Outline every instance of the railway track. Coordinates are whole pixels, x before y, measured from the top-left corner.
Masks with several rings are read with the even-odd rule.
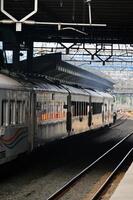
[[[125,152],[125,156],[122,158],[123,159],[119,161],[117,165],[114,169],[109,175],[106,179],[101,185],[100,187],[94,194],[90,199],[91,200],[95,200],[99,199],[103,196],[105,195],[103,194],[106,189],[108,189],[109,186],[113,180],[112,180],[115,175],[116,174],[120,172],[118,172],[120,168],[121,168],[124,163],[125,165],[125,163],[129,157],[133,152],[133,148],[129,148],[131,149],[126,153]]]
[[[3,177],[0,184],[1,190],[0,195],[0,199],[7,200],[5,199],[18,200],[34,200],[36,199],[41,200],[45,200],[49,198],[52,194],[62,186],[66,184],[69,180],[85,168],[97,158],[101,155],[108,149],[112,147],[117,142],[128,134],[132,129],[132,120],[125,120],[121,119],[116,122],[116,126],[120,125],[120,128],[107,129],[107,134],[105,129],[98,130],[90,134],[86,134],[78,135],[74,139],[70,138],[65,141],[61,141],[56,144],[50,145],[49,150],[43,149],[39,154],[36,152],[31,156],[25,159],[19,159],[9,164],[1,169],[1,177]],[[84,196],[99,184],[99,176],[101,176],[101,171],[104,175],[104,167],[99,171],[95,171],[94,167],[99,164],[100,160],[86,172],[85,171],[84,176],[81,175],[82,179],[86,178],[87,174],[88,182],[87,189],[83,190],[80,190],[82,195]],[[74,188],[70,186],[68,190],[67,188],[68,193],[65,192],[63,197],[61,193],[61,200],[71,199],[74,200],[82,199],[82,198],[75,196],[75,198],[68,198],[68,196],[71,197],[71,189]],[[77,187],[77,191],[81,187],[79,182],[77,178],[77,182],[73,182],[72,186]],[[125,125],[120,124],[126,122]],[[92,174],[91,170],[94,171]],[[103,158],[101,161],[105,159]]]
[[[52,200],[59,199],[67,193],[77,182],[82,181],[82,177],[87,173],[99,163],[101,162],[103,163],[108,157],[108,159],[112,158],[112,152],[115,156],[117,154],[118,148],[119,150],[118,156],[120,154],[121,150],[121,149],[125,149],[123,153],[121,154],[123,154],[122,158],[120,155],[120,159],[117,164],[115,163],[114,162],[115,166],[112,170],[112,171],[106,179],[101,185],[98,189],[93,195],[91,194],[92,197],[87,199],[89,199],[93,200],[97,199],[105,187],[107,187],[107,185],[114,175],[118,170],[120,167],[126,160],[133,151],[132,145],[126,146],[126,148],[123,148],[123,144],[124,146],[127,142],[129,138],[133,136],[133,132],[130,133],[115,145],[113,147],[108,150],[94,161],[85,168],[79,173],[70,180],[58,190],[50,196],[47,200]],[[125,151],[126,149],[126,153]]]

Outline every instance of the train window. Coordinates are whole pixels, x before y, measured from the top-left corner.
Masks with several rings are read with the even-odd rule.
[[[16,104],[16,124],[21,124],[25,122],[25,101],[17,101]]]
[[[105,112],[107,112],[107,104],[105,104]]]
[[[36,105],[36,110],[41,110],[41,102],[37,102]]]
[[[40,118],[42,121],[54,119],[63,118],[64,116],[64,106],[63,108],[64,102],[60,101],[46,101],[42,103],[40,115],[41,115],[41,118]]]
[[[87,115],[87,107],[88,103],[86,102],[72,102],[72,108],[73,116],[78,116]]]
[[[79,102],[72,102],[72,108],[73,116],[79,116],[79,108],[80,110]]]
[[[22,124],[23,122],[23,102],[20,102],[20,112],[19,121],[20,119],[19,123]]]
[[[52,93],[52,100],[55,100],[55,95],[56,94]]]
[[[53,113],[53,102],[50,102],[49,105],[49,113]]]
[[[18,101],[16,103],[16,124],[19,124],[20,122],[20,103],[22,102]]]
[[[42,103],[41,111],[42,110],[45,114],[47,112],[48,106],[47,104],[49,103],[46,102]]]
[[[102,103],[92,103],[92,108],[93,114],[98,114],[102,113]]]
[[[73,116],[76,116],[76,102],[72,102],[72,110]]]
[[[88,103],[86,102],[84,102],[84,115],[87,115]]]
[[[115,105],[111,104],[111,112],[113,112],[113,106]]]
[[[1,125],[6,125],[4,126],[8,125],[8,101],[6,100],[2,100],[2,106],[1,119]]]
[[[26,119],[25,120],[26,116],[26,109],[25,105],[26,107],[25,102],[24,100],[22,103],[22,123],[25,123]]]
[[[79,116],[83,115],[83,111],[82,107],[83,103],[82,102],[78,102],[78,116]]]
[[[11,100],[9,106],[9,124],[15,124],[15,101],[13,100]]]

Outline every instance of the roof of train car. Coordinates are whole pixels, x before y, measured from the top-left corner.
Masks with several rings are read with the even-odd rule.
[[[19,88],[23,88],[32,89],[40,91],[48,91],[55,92],[68,93],[69,90],[71,93],[85,95],[89,95],[82,89],[67,85],[57,85],[53,83],[48,83],[45,79],[39,78],[27,78],[23,76],[11,76],[7,74],[0,74],[0,88],[14,89]]]
[[[67,90],[60,86],[61,85],[52,84],[54,83],[49,83],[44,80],[40,79],[30,79],[31,80],[29,80],[31,84],[32,82],[32,88],[33,86],[34,90],[40,90],[47,91],[56,92],[67,93]]]
[[[0,74],[0,88],[15,88],[22,87],[21,83],[20,83],[16,80],[6,75],[2,74]]]
[[[63,84],[57,85],[53,83],[50,83],[46,80],[42,78],[27,78],[23,76],[11,76],[4,74],[0,73],[0,88],[13,89],[21,88],[25,89],[33,89],[39,91],[49,91],[54,92],[67,93],[69,92],[73,94],[83,95],[87,96],[90,94],[91,96],[98,97],[104,97],[113,98],[110,94],[103,92],[101,92],[89,89],[85,89]]]
[[[104,97],[96,91],[88,89],[85,90],[92,96],[97,97],[101,97],[99,98]],[[103,91],[103,93],[104,93],[104,92]]]
[[[112,98],[114,97],[110,94],[106,92],[100,92],[102,91],[98,92],[100,91],[95,91],[97,92],[101,95],[106,98]]]
[[[61,87],[51,83],[51,84],[46,81],[47,80],[42,80],[42,78],[38,79],[32,78],[28,78],[24,76],[18,75],[14,75],[4,74],[0,73],[0,88],[12,89],[16,88],[15,89],[19,88],[18,89],[22,88],[25,89],[44,90],[46,91],[63,92],[68,92],[63,88]]]
[[[88,97],[88,94],[84,89],[75,87],[68,85],[63,85],[62,83],[62,86],[66,88],[70,93],[83,95],[87,95]]]

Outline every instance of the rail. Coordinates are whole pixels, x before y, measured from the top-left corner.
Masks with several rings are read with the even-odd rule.
[[[96,191],[92,198],[89,200],[94,200],[99,199],[103,191],[108,184],[119,169],[129,156],[133,151],[133,148],[131,148],[125,156],[119,163],[113,171],[107,178],[98,190],[99,191]]]
[[[47,200],[53,200],[57,199],[65,194],[65,192],[69,190],[71,186],[77,182],[84,174],[88,172],[89,169],[95,166],[95,164],[97,164],[100,160],[106,156],[116,148],[122,144],[124,142],[130,137],[133,135],[133,132],[130,133],[116,144],[102,155],[102,156],[99,157],[84,169],[79,173],[75,176],[69,181],[58,190],[50,196]]]

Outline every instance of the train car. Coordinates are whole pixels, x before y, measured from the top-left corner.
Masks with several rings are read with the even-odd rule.
[[[105,92],[101,92],[89,89],[62,84],[55,84],[49,81],[44,78],[34,77],[27,77],[23,75],[14,75],[4,74],[0,73],[0,164],[7,162],[14,159],[19,155],[26,152],[30,152],[34,150],[34,149],[51,141],[68,137],[77,134],[101,127],[108,126],[113,123],[113,97],[109,94]]]

